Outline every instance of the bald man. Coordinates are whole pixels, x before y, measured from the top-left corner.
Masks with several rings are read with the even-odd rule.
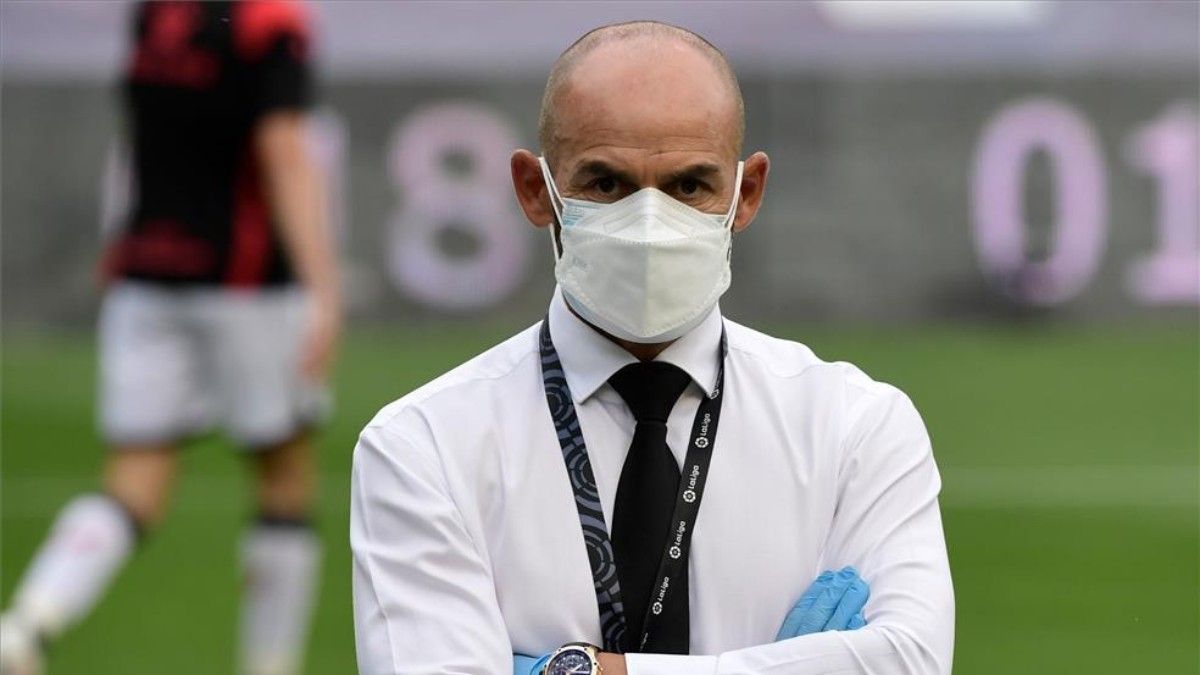
[[[577,41],[556,61],[547,84],[539,123],[541,155],[518,149],[510,159],[516,197],[530,222],[552,238],[557,285],[544,320],[384,408],[364,429],[354,454],[351,525],[358,662],[362,673],[672,674],[762,673],[807,675],[950,673],[953,643],[954,601],[937,498],[941,484],[924,425],[907,396],[846,363],[826,363],[801,344],[772,338],[723,318],[717,301],[729,286],[731,241],[750,225],[762,204],[770,162],[762,151],[742,158],[743,103],[734,73],[718,49],[691,32],[652,21],[597,28]]]

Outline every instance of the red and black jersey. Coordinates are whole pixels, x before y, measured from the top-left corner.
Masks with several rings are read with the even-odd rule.
[[[258,287],[292,282],[292,271],[276,231],[251,137],[258,121],[269,112],[308,108],[312,97],[312,77],[308,57],[309,29],[303,6],[288,0],[248,0],[233,2],[172,1],[139,3],[135,17],[134,43],[125,83],[133,159],[133,206],[124,230],[110,254],[111,270],[120,277],[162,283]]]

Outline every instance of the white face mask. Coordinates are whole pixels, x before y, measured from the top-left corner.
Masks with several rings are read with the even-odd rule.
[[[669,342],[687,333],[706,317],[730,284],[731,227],[739,197],[743,163],[738,162],[732,203],[726,214],[707,214],[682,203],[654,188],[644,188],[610,205],[560,196],[544,158],[538,158],[561,226],[561,252],[555,264],[555,276],[569,304],[585,321],[618,338],[641,343]]]

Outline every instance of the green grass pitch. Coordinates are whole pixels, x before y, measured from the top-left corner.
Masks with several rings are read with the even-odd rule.
[[[785,328],[774,333],[803,339],[827,359],[849,360],[908,391],[926,418],[944,479],[943,510],[957,594],[956,672],[970,675],[1060,673],[1197,673],[1200,636],[1198,533],[1198,337],[1195,325],[1167,325],[1137,329],[1106,327]],[[233,671],[238,583],[236,537],[251,510],[244,466],[225,444],[214,439],[190,448],[171,515],[122,575],[93,616],[53,649],[49,675],[211,675]],[[21,570],[61,504],[75,492],[94,487],[102,452],[93,434],[94,358],[90,335],[6,334],[2,362],[0,598],[7,600]],[[349,462],[356,433],[377,408],[503,337],[506,331],[464,324],[451,327],[359,330],[348,339],[336,381],[338,412],[319,440],[323,478],[320,527],[327,544],[323,584],[310,648],[308,674],[318,675],[354,673],[347,527]]]

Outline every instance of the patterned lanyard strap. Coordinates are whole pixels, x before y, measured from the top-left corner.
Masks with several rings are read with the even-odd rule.
[[[592,572],[605,651],[620,653],[627,650],[626,624],[613,547],[608,533],[597,487],[567,381],[551,338],[548,318],[540,329],[540,350],[544,388],[550,414],[554,424],[573,492]],[[701,401],[693,425],[668,539],[665,543],[643,626],[643,632],[635,645],[640,649],[658,627],[658,619],[667,603],[678,600],[671,595],[672,579],[683,572],[706,481],[724,394],[724,378],[727,338],[722,327],[718,373],[714,390]]]

